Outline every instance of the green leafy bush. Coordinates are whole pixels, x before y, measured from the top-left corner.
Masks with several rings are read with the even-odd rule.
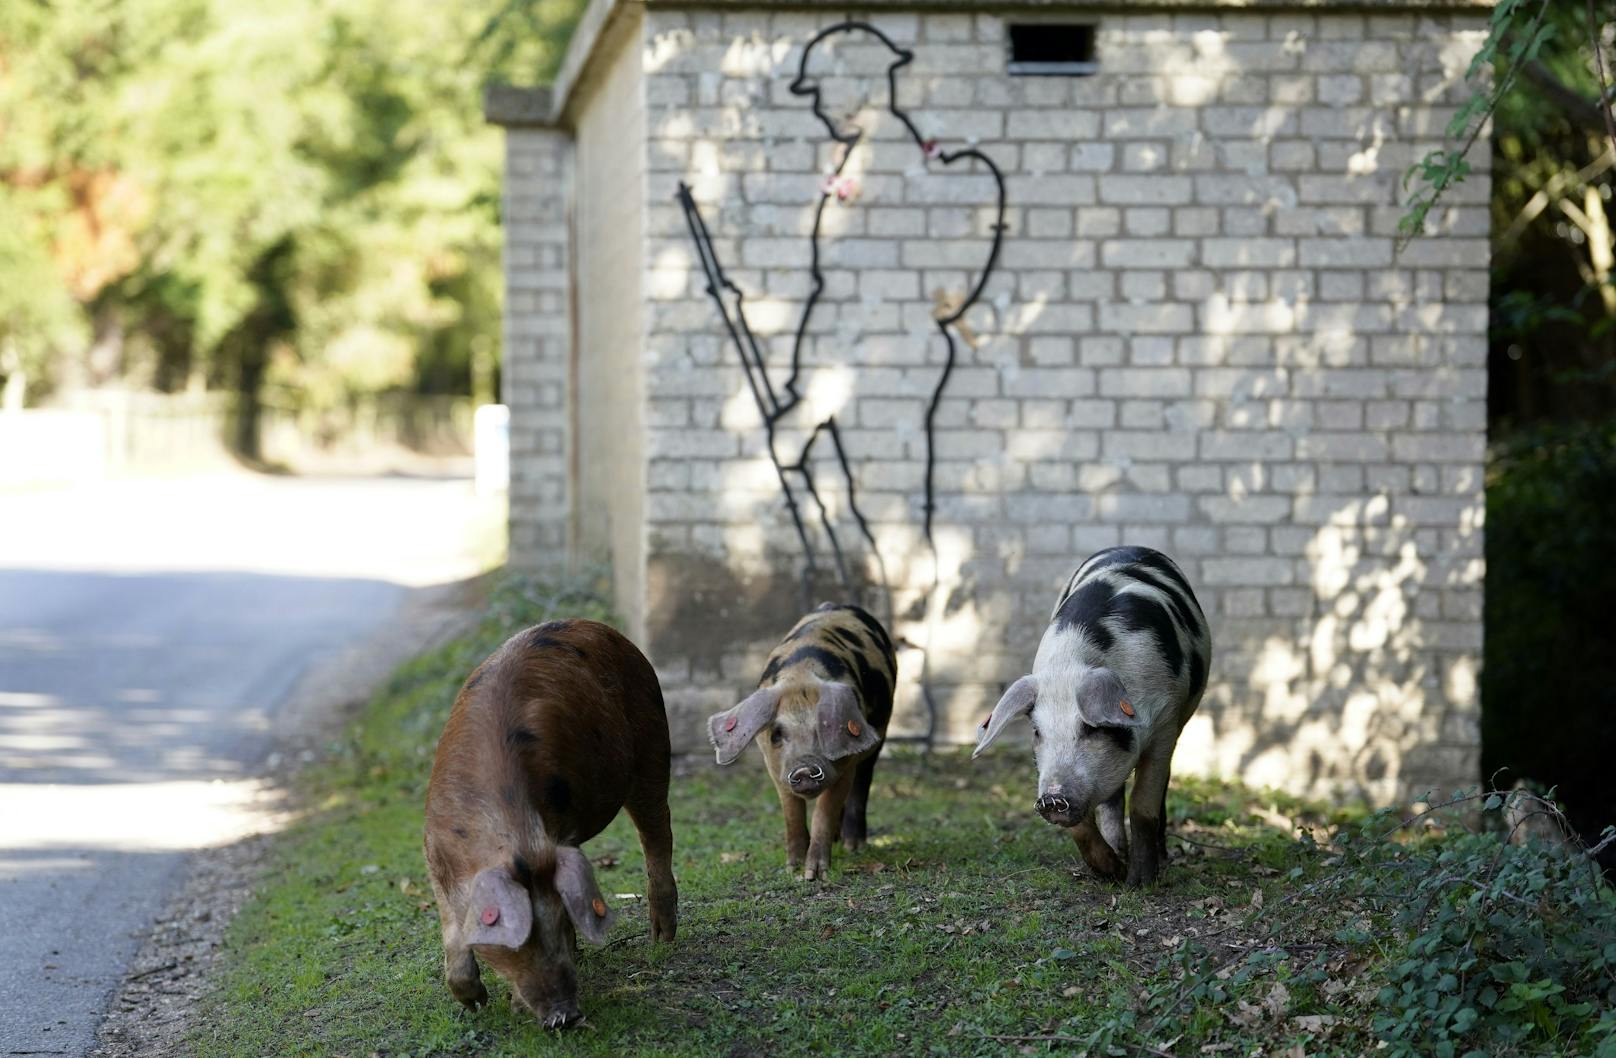
[[[1616,1056],[1616,1019],[1604,1015],[1616,1002],[1616,898],[1581,849],[1510,845],[1493,834],[1464,833],[1412,851],[1371,850],[1354,886],[1386,907],[1402,950],[1386,966],[1372,1026],[1388,1058],[1486,1058],[1495,1054]],[[1504,799],[1495,793],[1486,802],[1497,809]]]
[[[1508,794],[1465,794],[1402,823],[1384,811],[1317,844],[1308,834],[1294,844],[1282,896],[1266,904],[1253,898],[1244,921],[1245,941],[1230,944],[1233,925],[1201,935],[1173,953],[1179,972],[1132,1003],[1114,1007],[1089,1025],[1083,1042],[1092,1054],[1163,1053],[1162,1041],[1194,1040],[1208,1031],[1210,1009],[1253,1033],[1285,1012],[1300,1040],[1284,1054],[1373,1053],[1390,1058],[1492,1058],[1579,1055],[1616,1058],[1616,896],[1583,847],[1575,841],[1512,843],[1509,837],[1524,816],[1546,817],[1556,833],[1565,827],[1556,805],[1523,790]],[[1475,830],[1478,803],[1483,823],[1501,815],[1505,825]]]

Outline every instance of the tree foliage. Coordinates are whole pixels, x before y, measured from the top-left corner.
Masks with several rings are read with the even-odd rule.
[[[1616,160],[1616,120],[1609,105],[1615,96],[1610,7],[1593,3],[1551,3],[1544,0],[1501,0],[1492,11],[1489,33],[1470,65],[1478,89],[1456,112],[1447,131],[1454,145],[1421,158],[1406,175],[1409,207],[1402,226],[1405,239],[1426,228],[1431,209],[1443,193],[1470,173],[1472,156],[1492,132],[1493,326],[1490,409],[1495,432],[1559,418],[1600,419],[1616,401],[1616,237],[1609,214]]]
[[[170,389],[197,382],[248,389],[280,383],[319,403],[388,388],[467,388],[472,354],[492,348],[499,314],[499,134],[480,119],[480,88],[491,78],[533,82],[550,76],[581,0],[475,0],[461,5],[414,0],[13,0],[0,6],[0,342],[6,350],[0,373],[25,373],[34,385],[93,383],[113,378]]]
[[[1472,143],[1491,118],[1493,256],[1489,415],[1493,446],[1487,484],[1487,591],[1483,711],[1483,769],[1559,787],[1572,822],[1589,837],[1616,818],[1616,782],[1600,751],[1611,739],[1616,678],[1607,647],[1607,601],[1616,587],[1607,557],[1616,542],[1616,418],[1616,237],[1610,216],[1616,161],[1611,10],[1607,4],[1503,0],[1494,9],[1487,39],[1474,59],[1472,73],[1490,72],[1448,130],[1457,139]],[[1462,148],[1430,155],[1410,171],[1410,230],[1416,230],[1437,196],[1468,172]]]
[[[1505,768],[1508,783],[1521,776],[1559,787],[1570,821],[1588,838],[1616,820],[1616,778],[1607,756],[1616,739],[1616,656],[1609,650],[1611,600],[1616,597],[1616,519],[1610,518],[1611,497],[1616,494],[1616,419],[1594,426],[1577,424],[1537,429],[1500,444],[1493,456],[1487,491],[1487,595],[1483,703],[1483,769],[1489,775]]]

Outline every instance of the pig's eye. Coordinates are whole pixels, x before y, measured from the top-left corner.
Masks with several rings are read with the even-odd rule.
[[[777,724],[772,727],[770,735],[770,740],[773,745],[780,745],[783,741],[784,736],[783,727]]]
[[[1035,722],[1031,724],[1033,739],[1037,741],[1041,740],[1041,734]]]

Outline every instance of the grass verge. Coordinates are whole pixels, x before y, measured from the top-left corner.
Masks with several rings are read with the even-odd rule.
[[[1616,1020],[1592,1000],[1616,1000],[1616,905],[1574,858],[1504,846],[1497,837],[1382,825],[1373,843],[1354,836],[1381,823],[1228,784],[1179,780],[1170,795],[1173,858],[1160,888],[1143,894],[1088,878],[1070,840],[1029,813],[1033,771],[1014,751],[972,763],[963,752],[886,752],[871,796],[872,845],[854,856],[837,849],[830,884],[802,884],[785,873],[774,793],[753,754],[726,771],[699,760],[681,764],[672,800],[681,919],[678,944],[654,949],[645,939],[643,858],[626,817],[588,844],[602,887],[621,909],[616,939],[580,956],[584,1028],[553,1036],[511,1005],[501,982],[485,972],[494,1003],[478,1014],[464,1013],[441,986],[436,919],[420,853],[421,808],[433,745],[463,675],[516,627],[556,615],[603,615],[590,595],[515,587],[500,591],[479,630],[405,665],[363,712],[327,762],[305,776],[308,813],[283,839],[259,893],[230,928],[218,987],[191,1041],[200,1058],[290,1056],[413,1058],[471,1055],[683,1055],[1084,1053],[1098,1055],[1596,1054],[1616,1057]],[[1557,910],[1574,911],[1587,928],[1544,925]]]

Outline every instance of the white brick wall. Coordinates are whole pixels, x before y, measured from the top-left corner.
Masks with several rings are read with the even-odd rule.
[[[647,195],[643,100],[645,87],[638,32],[629,13],[629,23],[610,35],[596,54],[598,72],[576,91],[572,105],[577,111],[574,155],[573,262],[580,295],[572,309],[577,343],[574,372],[578,402],[572,427],[578,449],[574,478],[574,555],[582,562],[611,569],[615,610],[626,620],[626,630],[634,639],[643,639],[644,546],[647,511],[645,406],[646,392],[641,364],[645,328],[643,284],[648,282],[643,253],[644,236],[642,203]]]
[[[964,739],[1006,682],[1024,673],[1062,580],[1090,550],[1124,541],[1164,548],[1184,565],[1213,623],[1217,650],[1207,699],[1180,746],[1179,765],[1317,793],[1359,792],[1383,799],[1477,778],[1488,162],[1432,217],[1433,234],[1394,257],[1400,172],[1433,145],[1462,92],[1456,80],[1481,37],[1484,14],[1098,14],[1101,74],[1077,79],[1006,77],[999,15],[881,13],[870,18],[917,57],[900,75],[900,98],[925,134],[950,147],[975,139],[1006,173],[1010,222],[998,269],[968,321],[979,342],[964,349],[937,418],[937,528],[944,592],[935,628],[920,620],[932,567],[920,540],[921,418],[942,354],[930,320],[934,292],[962,290],[992,218],[983,179],[928,174],[888,120],[849,164],[863,178],[860,198],[826,213],[826,296],[811,324],[803,389],[818,412],[835,410],[855,463],[861,508],[873,521],[906,637],[929,645],[944,735]],[[644,210],[646,466],[644,626],[682,746],[699,745],[700,718],[745,688],[798,604],[794,540],[746,384],[698,273],[674,188],[690,181],[780,378],[803,297],[810,217],[824,163],[823,129],[787,90],[804,40],[834,19],[801,12],[708,11],[651,4],[640,27],[647,168]],[[922,725],[911,684],[894,731],[913,734]],[[907,651],[900,664],[912,682],[919,655]]]
[[[569,267],[568,212],[570,203],[571,150],[569,137],[556,130],[514,126],[507,130],[504,197],[506,295],[502,381],[503,401],[512,408],[509,558],[517,568],[542,569],[565,565],[570,521],[569,359],[572,339],[568,309]]]

